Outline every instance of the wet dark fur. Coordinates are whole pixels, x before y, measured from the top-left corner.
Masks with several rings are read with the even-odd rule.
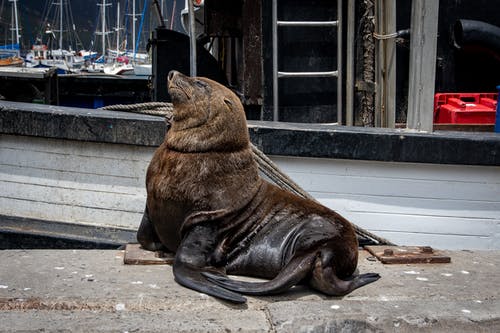
[[[237,303],[247,301],[240,294],[264,295],[282,292],[301,282],[307,282],[314,288],[328,295],[344,295],[361,286],[377,280],[380,276],[370,273],[352,277],[358,261],[358,244],[354,230],[350,223],[335,212],[315,202],[296,196],[261,179],[249,145],[249,137],[243,108],[237,96],[224,86],[205,78],[190,78],[173,71],[169,75],[169,90],[174,106],[173,122],[164,142],[156,151],[149,166],[146,179],[147,203],[145,213],[138,234],[138,240],[145,249],[156,250],[164,247],[176,253],[173,269],[176,281],[184,286]],[[226,273],[262,277],[273,280],[260,283],[241,282],[227,278]]]

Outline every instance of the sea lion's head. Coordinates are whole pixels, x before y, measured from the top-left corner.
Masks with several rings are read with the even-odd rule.
[[[244,110],[239,98],[230,90],[224,86],[212,80],[202,77],[188,77],[176,71],[171,71],[168,75],[168,89],[173,105],[173,114],[172,125],[167,135],[167,143],[169,148],[180,151],[198,152],[219,151],[236,151],[248,147],[249,137]]]

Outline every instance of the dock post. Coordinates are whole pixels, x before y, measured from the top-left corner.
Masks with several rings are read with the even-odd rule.
[[[435,84],[436,55],[437,45],[437,37],[439,2],[435,0],[416,0],[412,1],[411,20],[410,62],[409,77],[408,104],[407,128],[422,131],[431,132],[433,128],[433,108]]]

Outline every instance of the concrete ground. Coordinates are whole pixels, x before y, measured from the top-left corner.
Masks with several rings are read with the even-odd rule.
[[[170,265],[131,266],[123,264],[123,252],[114,250],[0,250],[0,332],[185,332],[406,332],[413,331],[436,332],[443,331],[466,332],[500,332],[500,251],[477,252],[473,251],[446,252],[453,261],[449,264],[384,265],[377,261],[370,261],[366,252],[361,252],[359,272],[378,272],[382,277],[379,281],[357,290],[343,298],[325,297],[305,287],[297,287],[283,295],[270,297],[248,297],[247,305],[233,305],[182,287],[174,282]]]

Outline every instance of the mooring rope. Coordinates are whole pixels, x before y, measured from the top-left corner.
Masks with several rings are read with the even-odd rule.
[[[172,103],[162,102],[146,102],[148,103],[125,104],[120,104],[105,106],[98,109],[116,111],[121,111],[137,113],[159,116],[164,116],[169,119],[171,118],[171,114],[173,109]]]
[[[373,0],[363,0],[363,11],[360,23],[362,30],[363,65],[362,80],[372,87],[375,81],[375,47],[374,32],[375,28],[374,15],[375,6]],[[363,90],[361,93],[361,119],[364,126],[373,128],[375,119],[375,95],[374,91],[368,90]]]
[[[254,145],[250,143],[253,155],[258,165],[259,170],[274,183],[280,187],[302,197],[312,200],[317,202],[318,201],[303,189],[288,176],[270,159],[260,150]],[[114,111],[122,111],[152,115],[157,116],[162,116],[166,118],[167,122],[171,120],[173,108],[172,103],[160,102],[149,102],[147,103],[129,104],[127,105],[121,104],[106,106],[99,109]],[[376,235],[352,223],[353,227],[359,235],[383,245],[394,245],[393,243],[382,237]]]

